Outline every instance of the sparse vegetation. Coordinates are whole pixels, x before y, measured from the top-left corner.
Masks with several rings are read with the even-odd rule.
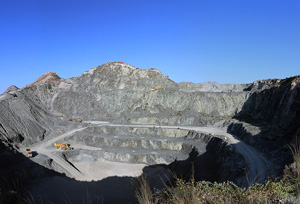
[[[136,191],[136,196],[139,203],[148,204],[157,203],[153,200],[154,198],[154,196],[150,188],[150,186],[146,178],[142,177],[138,179],[139,188],[140,189]]]
[[[290,147],[293,155],[294,162],[285,172],[285,180],[289,181],[293,187],[293,189],[295,193],[296,196],[300,196],[300,146],[298,141],[297,143],[293,145]]]
[[[248,188],[243,188],[238,186],[232,182],[227,181],[222,183],[203,181],[196,182],[193,178],[189,181],[185,181],[179,178],[177,178],[173,185],[165,185],[164,189],[154,193],[150,191],[149,185],[144,178],[140,180],[140,191],[137,192],[137,197],[140,204],[161,203],[179,204],[200,203],[236,204],[269,203],[283,203],[283,200],[289,197],[300,197],[300,145],[292,145],[291,148],[294,159],[294,163],[284,174],[283,179],[271,179],[262,185],[257,183],[252,185]]]
[[[39,109],[43,109],[38,105],[35,106]]]
[[[50,91],[52,89],[52,85],[49,83],[48,82],[47,87]]]
[[[292,77],[288,77],[284,79],[281,79],[279,83],[281,85],[285,85],[290,83],[298,76],[294,76]]]

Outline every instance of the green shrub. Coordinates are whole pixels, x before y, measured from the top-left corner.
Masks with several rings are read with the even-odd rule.
[[[48,82],[47,87],[50,91],[52,89],[52,85],[49,83]]]

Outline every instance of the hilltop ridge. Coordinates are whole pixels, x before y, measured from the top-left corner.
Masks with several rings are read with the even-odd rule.
[[[35,86],[46,83],[54,83],[60,80],[61,78],[54,72],[50,72],[52,71],[45,73],[34,82],[30,84],[25,86],[26,88],[29,87]]]
[[[20,89],[14,85],[12,85],[8,87],[2,94],[5,94],[11,91],[15,91]]]

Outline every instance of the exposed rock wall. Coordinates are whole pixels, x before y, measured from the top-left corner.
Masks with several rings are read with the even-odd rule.
[[[148,118],[155,117],[158,121],[153,123],[148,120],[149,123],[154,124],[161,123],[160,119],[174,117],[187,118],[185,121],[175,119],[168,124],[199,124],[197,118],[206,116],[213,117],[231,117],[242,110],[244,102],[249,98],[249,93],[241,91],[244,85],[237,86],[224,85],[212,86],[210,83],[206,84],[177,84],[169,80],[156,69],[147,69],[143,70],[124,64],[112,63],[108,63],[86,72],[79,77],[57,81],[51,85],[47,84],[43,84],[24,89],[29,94],[37,95],[47,108],[71,117],[79,117],[91,119],[123,118]],[[156,86],[160,85],[164,86],[166,90],[161,89],[152,92],[148,89]],[[209,90],[209,92],[199,92],[199,90]],[[220,92],[225,89],[229,92]],[[125,122],[137,122],[134,120]],[[147,119],[141,122],[147,123]],[[191,122],[185,122],[191,119]]]
[[[273,144],[267,146],[261,143],[261,147],[257,146],[262,150],[269,151],[272,149],[278,148],[278,145],[283,145],[282,141],[285,140],[286,142],[292,139],[292,137],[298,136],[300,125],[300,77],[294,77],[280,83],[272,88],[259,91],[253,93],[244,104],[240,112],[234,117],[240,121],[238,121],[232,124],[229,128],[229,130],[238,132],[241,138],[246,137],[250,135],[255,136],[256,140],[262,139],[272,141],[273,139]],[[276,146],[275,142],[281,142]],[[248,138],[250,145],[252,142]],[[256,143],[260,143],[257,140]],[[252,145],[255,146],[254,142]],[[243,121],[245,122],[238,122]]]
[[[298,120],[299,122],[300,112],[300,77],[294,77],[296,78],[291,78],[289,82],[282,83],[269,89],[258,91],[253,93],[244,104],[242,110],[235,116],[238,118],[250,118],[257,121],[268,123],[278,124],[284,126],[287,124],[293,123],[293,121]]]
[[[239,113],[234,117],[238,120],[234,120],[228,127],[228,131],[238,136],[241,140],[263,152],[267,155],[271,162],[273,162],[274,166],[271,170],[273,175],[280,175],[285,165],[293,162],[289,146],[296,142],[300,137],[300,77],[296,76],[283,80],[272,80],[273,86],[260,91],[254,91],[250,96]]]
[[[49,130],[48,124],[53,124],[52,120],[47,116],[45,111],[41,109],[38,105],[29,100],[25,95],[20,92],[11,92],[1,96],[0,101],[0,135],[2,140],[9,142],[28,144],[43,140],[45,135],[47,135]]]

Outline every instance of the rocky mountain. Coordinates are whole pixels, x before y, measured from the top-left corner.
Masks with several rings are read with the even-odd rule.
[[[177,84],[170,80],[156,69],[139,69],[129,65],[117,63],[108,63],[92,69],[77,77],[69,79],[63,79],[41,84],[37,86],[25,87],[22,91],[28,95],[36,95],[49,110],[53,110],[69,117],[79,117],[93,119],[103,119],[110,118],[114,120],[125,120],[124,122],[163,124],[195,124],[199,123],[199,116],[231,117],[241,110],[243,104],[249,96],[249,93],[242,91],[247,85],[221,85],[213,82],[200,84],[186,83]],[[148,90],[157,86],[164,86],[165,90],[152,91]],[[187,122],[184,118],[189,118]]]
[[[60,78],[55,72],[48,72],[31,84],[24,87],[20,90],[15,88],[0,96],[0,135],[1,143],[17,150],[53,139],[58,135],[76,128],[87,128],[83,131],[66,138],[75,143],[80,143],[97,148],[105,149],[105,152],[101,151],[80,150],[61,155],[69,162],[79,162],[79,158],[102,157],[113,161],[132,162],[144,161],[149,164],[168,163],[189,155],[188,161],[199,161],[192,151],[193,147],[188,139],[201,142],[198,153],[205,152],[201,145],[206,145],[207,152],[218,152],[222,148],[222,152],[206,158],[214,158],[214,169],[220,168],[211,175],[197,175],[199,179],[222,180],[230,179],[238,183],[244,174],[240,171],[247,163],[247,158],[238,151],[238,143],[224,146],[228,141],[221,137],[216,141],[211,138],[216,138],[215,133],[201,133],[193,131],[179,131],[167,132],[162,129],[155,130],[150,128],[163,125],[170,127],[193,127],[188,130],[194,130],[198,127],[212,127],[224,130],[224,135],[228,133],[233,135],[242,143],[254,149],[264,156],[263,162],[266,167],[266,177],[273,175],[280,176],[285,166],[292,162],[291,153],[288,146],[300,137],[300,76],[283,79],[258,80],[250,84],[220,84],[216,82],[194,83],[186,82],[176,83],[156,69],[141,69],[119,62],[110,62],[91,69],[79,76],[67,79]],[[131,125],[143,125],[142,129],[130,127],[91,127],[84,121],[105,121],[112,124]],[[187,167],[188,162],[175,162],[169,167],[176,171],[183,171],[190,172]],[[43,165],[68,175],[72,177],[72,173],[62,169],[43,161]],[[83,119],[83,124],[70,123],[77,118]],[[161,148],[160,156],[151,154]],[[119,139],[119,135],[123,136],[127,139]],[[129,154],[130,148],[136,149]],[[155,90],[150,90],[157,86],[161,86]],[[173,157],[168,154],[177,155]]]

